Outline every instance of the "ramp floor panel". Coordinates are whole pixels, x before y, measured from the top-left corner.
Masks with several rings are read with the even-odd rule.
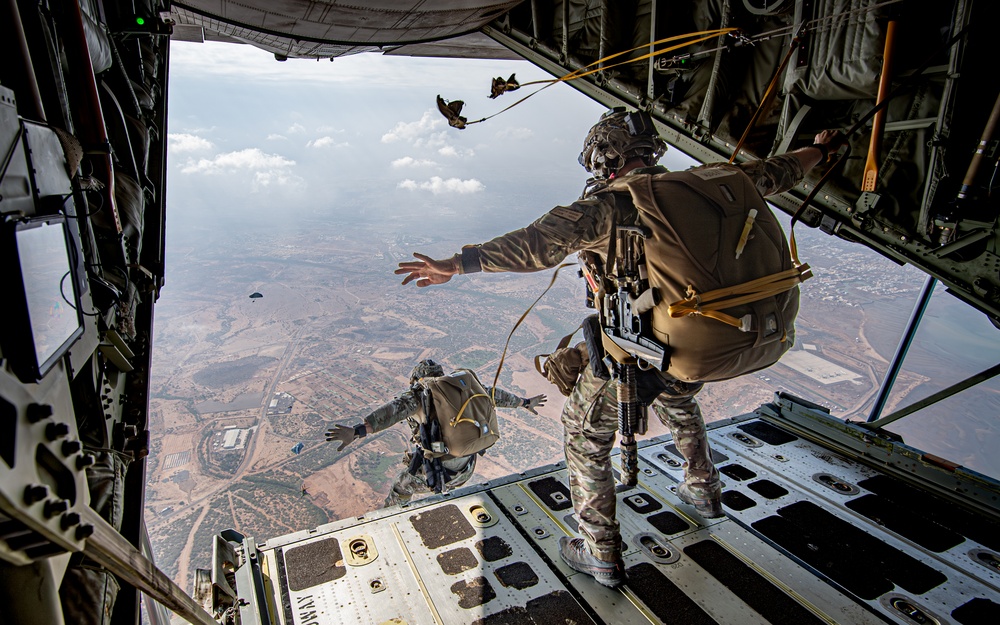
[[[896,622],[911,624],[930,621],[905,616],[907,603],[945,623],[948,615],[975,597],[1000,603],[1000,571],[992,563],[997,554],[976,538],[992,543],[989,530],[966,520],[972,516],[937,497],[926,495],[874,469],[794,435],[776,436],[773,431],[783,432],[769,423],[755,421],[713,429],[709,435],[714,452],[727,456],[727,462],[719,465],[724,484],[723,504],[728,519],[747,528],[870,609]],[[673,459],[666,445],[653,444],[640,450],[640,457],[676,481],[682,478],[681,470],[663,458]]]
[[[557,576],[487,494],[474,494],[435,505],[408,510],[341,529],[319,530],[312,536],[269,550],[263,545],[267,572],[280,582],[271,586],[276,594],[274,604],[291,606],[281,615],[284,624],[305,625],[311,623],[508,623],[532,605],[536,611],[562,605],[559,611],[581,614],[591,621]],[[342,557],[336,561],[332,543],[350,551],[363,538],[369,551],[378,551],[373,560],[353,562]],[[272,563],[281,557],[284,576]],[[292,557],[295,553],[306,554],[312,558]],[[343,571],[336,578],[328,571]]]
[[[764,624],[876,623],[977,625],[996,622],[1000,609],[1000,555],[991,529],[971,524],[961,511],[951,514],[944,500],[922,500],[918,491],[876,470],[760,420],[746,420],[711,429],[709,437],[723,480],[725,517],[707,520],[675,496],[682,460],[668,438],[653,440],[640,448],[638,486],[616,494],[628,582],[618,589],[607,588],[563,564],[558,553],[559,537],[579,535],[562,463],[397,508],[393,508],[259,543],[275,622],[284,625],[323,625],[327,623],[416,624],[474,623],[478,625],[584,623],[627,625],[665,622]]]

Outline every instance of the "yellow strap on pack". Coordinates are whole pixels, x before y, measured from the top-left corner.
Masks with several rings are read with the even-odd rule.
[[[462,422],[468,422],[478,426],[475,420],[471,419],[463,419],[461,418],[466,408],[472,400],[478,397],[483,397],[489,399],[491,398],[487,395],[480,392],[469,397],[463,404],[461,408],[450,424],[453,427]]]
[[[737,328],[742,328],[742,320],[718,311],[765,299],[787,291],[812,276],[809,266],[804,263],[794,268],[733,286],[715,290],[700,294],[689,284],[687,298],[670,304],[667,310],[671,317],[676,318],[693,315],[699,315],[712,318]]]

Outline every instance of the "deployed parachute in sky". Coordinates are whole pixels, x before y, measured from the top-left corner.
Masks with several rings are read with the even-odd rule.
[[[291,451],[296,454],[300,453],[304,447],[304,446],[303,442],[299,442],[291,448]]]
[[[256,291],[249,295],[249,299],[250,298],[255,300],[263,297],[263,295],[259,292],[256,292]]]

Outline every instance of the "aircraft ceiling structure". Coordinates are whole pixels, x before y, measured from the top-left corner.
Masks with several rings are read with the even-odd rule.
[[[278,60],[293,58],[329,59],[364,52],[401,53],[413,56],[442,56],[466,58],[519,58],[500,45],[478,32],[481,27],[507,12],[523,0],[381,0],[361,3],[337,1],[287,0],[278,4],[264,0],[233,1],[225,0],[187,0],[171,4],[168,20],[173,22],[173,38],[194,41],[214,40],[248,43],[273,53]]]

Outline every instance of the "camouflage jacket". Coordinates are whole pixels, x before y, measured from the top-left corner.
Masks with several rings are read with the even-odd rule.
[[[461,273],[486,272],[529,272],[555,267],[570,254],[581,251],[591,251],[603,255],[607,251],[609,238],[617,214],[617,223],[634,223],[639,217],[627,193],[597,193],[565,206],[557,206],[525,228],[508,233],[478,245],[464,247],[460,254]],[[736,165],[748,175],[761,195],[766,196],[791,189],[804,175],[800,162],[794,155],[782,154],[768,159],[749,162]],[[666,173],[666,168],[657,166],[639,169],[629,173]],[[719,164],[710,164],[702,167],[713,167]]]
[[[412,418],[422,410],[420,396],[411,388],[384,404],[367,415],[364,420],[373,433],[381,431],[405,420],[409,420],[413,440],[416,441],[418,422]],[[495,395],[491,387],[485,386],[486,392],[494,396],[496,408],[516,408],[522,406],[523,400],[518,396],[499,388],[495,388]]]

